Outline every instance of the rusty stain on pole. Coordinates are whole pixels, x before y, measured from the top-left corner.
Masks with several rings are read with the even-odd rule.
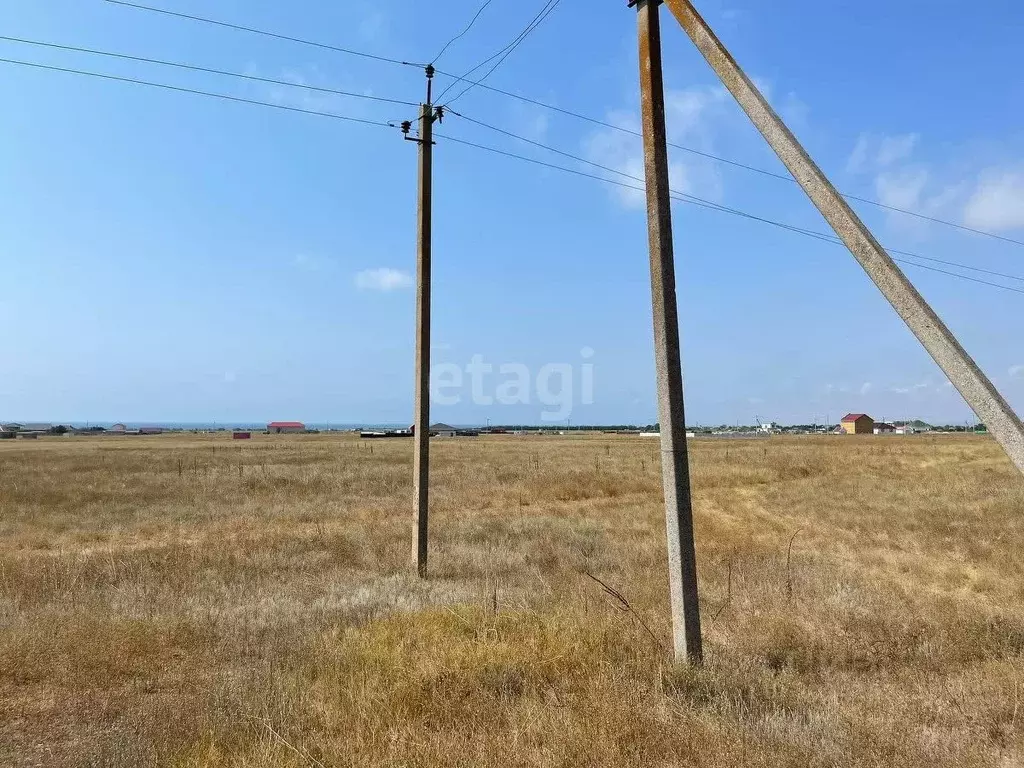
[[[974,411],[983,421],[1020,472],[1024,474],[1024,426],[1013,410],[856,214],[827,178],[740,67],[689,0],[664,0],[700,52],[859,263]]]
[[[414,408],[414,531],[412,553],[418,576],[426,577],[428,546],[429,461],[429,386],[430,364],[431,274],[432,131],[433,116],[431,104],[422,104],[420,118],[418,202],[417,222],[418,236],[417,263],[415,395]]]
[[[675,659],[696,664],[703,662],[696,563],[687,448],[675,280],[667,149],[658,0],[640,0],[637,6],[640,75],[655,353],[671,603]]]

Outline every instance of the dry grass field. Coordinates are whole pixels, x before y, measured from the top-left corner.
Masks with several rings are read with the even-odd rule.
[[[1019,766],[1024,762],[1024,484],[993,441],[973,437],[691,440],[706,663],[699,671],[671,665],[658,441],[635,437],[492,437],[435,441],[431,576],[423,583],[409,576],[412,443],[325,436],[259,436],[243,445],[222,436],[49,439],[0,443],[0,765],[7,766],[795,766]],[[588,572],[623,594],[630,608],[609,596]]]

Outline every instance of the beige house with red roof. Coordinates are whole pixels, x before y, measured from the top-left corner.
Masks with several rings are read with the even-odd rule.
[[[848,434],[872,434],[874,429],[874,421],[870,416],[860,413],[850,413],[843,417],[840,423],[840,428],[843,433]]]

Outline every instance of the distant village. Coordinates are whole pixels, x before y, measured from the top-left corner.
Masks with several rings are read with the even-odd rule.
[[[42,436],[137,436],[158,435],[166,432],[185,433],[216,433],[231,432],[234,439],[249,439],[255,431],[266,435],[287,434],[314,434],[326,431],[358,432],[363,439],[408,438],[414,436],[414,429],[387,429],[315,428],[298,421],[272,421],[262,430],[238,427],[178,428],[163,426],[136,426],[130,428],[125,424],[78,426],[44,423],[0,423],[0,439],[35,439]],[[924,433],[983,433],[987,431],[984,424],[932,425],[920,420],[877,421],[865,413],[848,413],[836,424],[815,424],[783,425],[773,422],[744,425],[690,426],[687,437],[760,437],[774,435],[828,434],[843,435],[912,435]],[[635,425],[520,425],[454,426],[441,422],[430,425],[430,436],[446,438],[465,437],[493,434],[528,434],[545,435],[573,433],[597,433],[648,436],[660,435],[659,424]]]

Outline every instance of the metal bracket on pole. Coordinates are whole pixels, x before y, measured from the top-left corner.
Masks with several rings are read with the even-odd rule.
[[[892,259],[813,160],[717,37],[689,0],[665,0],[667,6],[703,56],[851,253],[974,411],[983,421],[1020,472],[1024,475],[1024,426],[1014,411]]]

